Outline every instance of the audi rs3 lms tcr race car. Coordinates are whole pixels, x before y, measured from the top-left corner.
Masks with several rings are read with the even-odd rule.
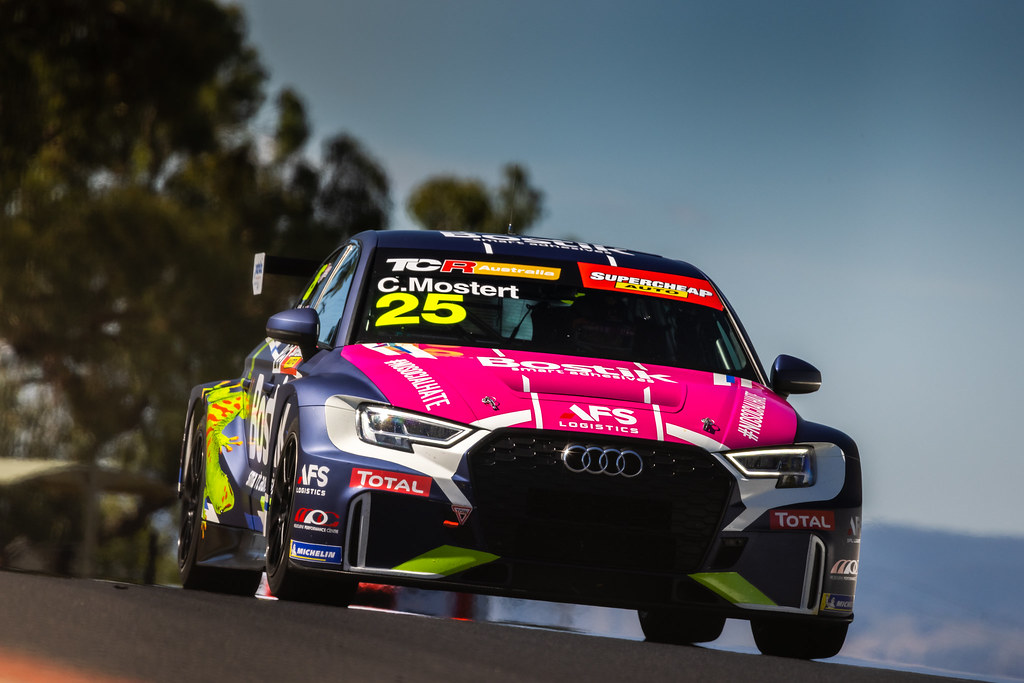
[[[804,361],[781,354],[766,374],[741,324],[720,290],[704,273],[687,263],[628,250],[553,239],[440,231],[379,231],[358,234],[318,265],[256,255],[254,290],[259,291],[264,273],[291,271],[309,278],[296,307],[269,317],[266,338],[247,357],[240,377],[195,387],[189,399],[180,465],[181,518],[178,561],[184,587],[252,595],[264,573],[276,598],[347,605],[360,581],[635,609],[647,640],[682,644],[713,641],[728,618],[749,619],[757,646],[764,653],[803,658],[826,658],[839,652],[852,618],[860,541],[861,479],[858,449],[846,434],[799,417],[785,397],[819,389],[821,373]]]

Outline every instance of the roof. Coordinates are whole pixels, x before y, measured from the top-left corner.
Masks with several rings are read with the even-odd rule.
[[[627,267],[707,279],[704,273],[691,264],[657,255],[616,247],[547,237],[432,230],[383,230],[360,233],[356,238],[369,246],[464,253],[501,256],[584,262]]]

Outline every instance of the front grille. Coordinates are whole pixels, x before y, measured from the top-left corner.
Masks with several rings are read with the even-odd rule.
[[[476,506],[477,523],[481,525],[488,551],[509,559],[631,571],[682,573],[698,569],[707,552],[732,494],[734,478],[702,448],[679,444],[532,430],[500,430],[469,452],[470,475]],[[562,463],[561,453],[570,444],[634,450],[643,458],[643,471],[634,478],[571,471]]]

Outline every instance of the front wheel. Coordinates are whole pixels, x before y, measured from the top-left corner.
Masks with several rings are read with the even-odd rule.
[[[260,572],[246,571],[203,566],[198,563],[199,548],[205,527],[203,512],[205,498],[206,440],[198,415],[194,415],[190,422],[186,454],[187,462],[183,463],[181,505],[177,557],[180,578],[183,588],[231,594],[253,596],[261,580]]]
[[[266,573],[271,594],[279,599],[326,604],[346,607],[354,598],[358,583],[348,578],[331,579],[317,576],[303,575],[290,561],[291,535],[293,523],[295,487],[298,469],[298,416],[291,419],[283,438],[272,477],[267,525]]]
[[[725,624],[725,617],[678,610],[664,610],[638,611],[641,626],[647,641],[672,644],[693,644],[713,641],[721,635]]]
[[[837,655],[843,646],[849,626],[849,622],[805,621],[793,621],[778,619],[756,619],[751,621],[751,630],[757,647],[762,654],[802,659],[824,659]]]

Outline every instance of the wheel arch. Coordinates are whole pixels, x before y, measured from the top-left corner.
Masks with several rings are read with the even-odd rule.
[[[191,439],[192,420],[199,406],[206,406],[205,394],[208,390],[231,380],[204,383],[193,387],[189,397],[186,410],[179,456],[179,469],[177,481],[177,494],[180,499],[183,492],[183,481],[188,463],[189,448]],[[201,411],[205,414],[205,407]]]
[[[824,442],[833,443],[841,449],[845,457],[846,468],[843,489],[834,501],[838,505],[849,507],[860,507],[862,503],[862,481],[861,460],[858,448],[854,440],[842,431],[825,425],[808,421],[798,418],[798,426],[795,441],[800,442]]]
[[[290,403],[299,411],[295,414],[305,414],[307,408],[324,409],[328,398],[338,395],[359,396],[371,402],[388,403],[388,399],[384,395],[362,372],[350,373],[346,372],[322,376],[313,376],[282,383],[277,389],[275,409],[272,421],[269,448],[272,455],[277,453],[277,442],[282,430],[281,421],[286,417],[284,406]],[[314,441],[325,446],[330,443],[326,430],[326,424],[311,429],[323,428],[322,439],[318,438]],[[310,433],[303,428],[304,435]]]

